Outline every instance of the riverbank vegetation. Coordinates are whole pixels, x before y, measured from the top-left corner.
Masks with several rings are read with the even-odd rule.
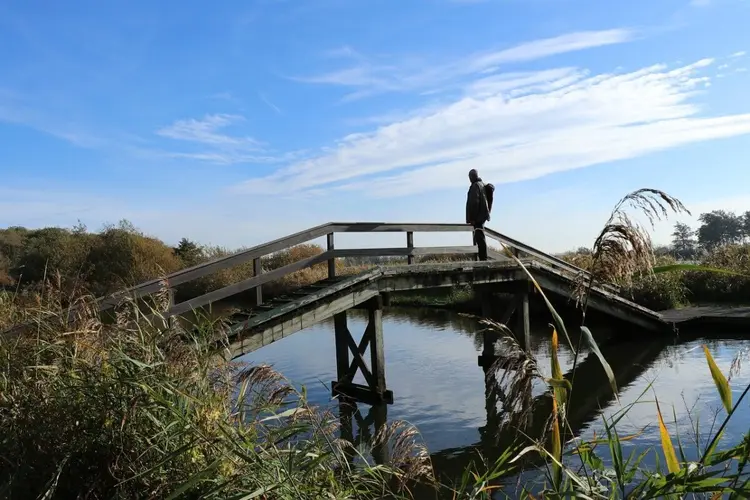
[[[373,465],[367,450],[356,449],[339,438],[337,419],[330,406],[315,407],[305,399],[305,393],[266,366],[246,367],[217,358],[228,339],[220,339],[216,321],[198,317],[192,330],[177,330],[157,316],[167,308],[166,289],[154,301],[155,320],[127,302],[113,324],[103,324],[90,306],[92,297],[69,291],[103,286],[123,278],[96,269],[97,259],[113,250],[106,238],[121,238],[128,242],[120,256],[133,274],[154,272],[145,256],[159,255],[165,265],[185,257],[183,249],[167,249],[124,226],[107,235],[55,234],[68,243],[81,235],[91,246],[79,251],[77,261],[41,242],[30,247],[70,269],[80,269],[105,279],[86,282],[51,272],[49,263],[27,294],[17,294],[18,282],[0,292],[0,330],[29,321],[34,331],[19,337],[0,336],[0,493],[11,498],[258,498],[269,499],[346,498],[412,498],[417,486],[446,498],[485,499],[504,492],[510,498],[680,498],[690,494],[707,498],[746,498],[750,492],[750,432],[727,444],[722,432],[750,389],[746,386],[735,402],[727,377],[719,371],[707,349],[704,355],[725,411],[711,435],[702,437],[696,459],[690,458],[680,437],[671,435],[665,422],[669,414],[654,401],[653,409],[662,439],[659,446],[625,457],[622,444],[630,437],[617,434],[617,425],[632,405],[603,422],[603,434],[589,443],[573,438],[567,418],[581,346],[596,354],[599,350],[586,325],[586,295],[595,282],[581,283],[581,323],[572,329],[546,300],[551,320],[551,365],[546,369],[519,347],[511,330],[499,323],[484,322],[516,355],[499,358],[492,369],[509,401],[528,401],[534,381],[548,385],[549,415],[533,415],[548,422],[542,435],[527,439],[519,427],[515,445],[502,451],[489,462],[472,464],[453,484],[440,484],[416,429],[403,422],[391,422],[368,445],[388,447],[389,463]],[[620,280],[649,271],[648,242],[626,222],[613,217],[594,243],[590,265],[596,280]],[[526,488],[502,487],[499,481],[534,463],[540,483]],[[572,372],[563,376],[557,356],[558,345],[564,341],[575,354]],[[636,192],[623,201],[651,200],[655,203],[675,201],[662,193]],[[22,251],[22,264],[9,272],[9,280],[20,279],[19,270],[38,262]],[[81,305],[79,316],[72,323],[66,313],[71,302]],[[605,359],[599,359],[615,392],[615,379]],[[516,425],[519,421],[508,415],[504,425]],[[518,413],[524,416],[529,408],[522,405]]]
[[[700,224],[696,230],[683,223],[675,223],[671,244],[652,249],[654,268],[674,268],[672,273],[643,273],[638,276],[628,277],[627,282],[621,282],[623,296],[654,310],[662,310],[694,304],[748,304],[750,300],[750,210],[741,215],[723,211],[715,211],[698,216]],[[585,269],[590,269],[592,262],[592,249],[582,248],[560,256],[567,261]]]

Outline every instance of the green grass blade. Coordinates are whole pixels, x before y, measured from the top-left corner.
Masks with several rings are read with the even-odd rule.
[[[655,398],[657,410],[657,414],[662,447],[667,467],[670,473],[675,473],[680,470],[680,466],[677,460],[676,454],[669,434],[666,428],[659,405],[658,400],[655,394]]]
[[[616,382],[614,374],[609,364],[604,357],[599,348],[590,330],[585,326],[581,326],[581,331],[589,347],[595,354],[598,358],[604,369],[615,397],[615,399],[619,401]]]
[[[714,381],[724,406],[728,413],[732,411],[732,396],[731,389],[727,380],[716,364],[706,345],[704,343],[703,348],[709,367],[711,375]]]

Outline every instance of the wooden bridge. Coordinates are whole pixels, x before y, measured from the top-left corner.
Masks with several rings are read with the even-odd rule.
[[[492,293],[512,292],[517,298],[501,319],[507,323],[515,313],[518,327],[516,335],[525,339],[529,336],[529,312],[530,274],[545,292],[563,298],[570,298],[576,277],[585,271],[560,259],[490,229],[485,230],[487,237],[502,245],[523,263],[525,270],[515,260],[495,251],[489,251],[490,261],[477,261],[477,246],[435,247],[414,247],[414,232],[472,232],[472,227],[465,224],[409,224],[377,223],[328,223],[224,257],[197,265],[98,299],[99,308],[103,311],[112,308],[127,298],[142,298],[168,288],[171,298],[166,317],[173,318],[221,301],[233,300],[255,290],[245,314],[232,316],[226,331],[232,343],[230,353],[233,358],[250,352],[332,317],[335,325],[337,380],[332,383],[333,393],[364,401],[393,401],[393,394],[386,389],[382,324],[382,311],[391,293],[465,285],[474,286],[483,298],[483,310],[488,315],[496,307],[491,301]],[[592,288],[588,307],[614,320],[627,323],[641,330],[661,331],[671,326],[660,315],[618,296],[615,285],[605,284]],[[253,264],[254,276],[183,302],[175,303],[175,292],[180,286],[211,274],[249,262]],[[284,295],[264,300],[263,286],[296,272],[327,262],[327,278]],[[405,233],[405,246],[396,248],[336,248],[334,236],[338,233],[394,233]],[[324,237],[327,248],[321,253],[266,272],[262,267],[262,258],[283,250]],[[406,265],[377,266],[357,274],[336,276],[336,259],[351,257],[379,257],[400,256],[406,258]],[[369,312],[368,326],[357,342],[348,328],[346,311],[353,308],[366,308]],[[465,255],[465,260],[426,264],[414,263],[415,256]],[[359,385],[352,382],[358,370],[368,385]],[[363,358],[369,347],[370,363]]]

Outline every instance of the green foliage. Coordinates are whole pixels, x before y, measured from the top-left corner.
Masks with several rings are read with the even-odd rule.
[[[176,331],[146,323],[132,308],[113,325],[102,325],[94,316],[86,317],[72,329],[62,323],[63,302],[54,290],[45,290],[45,299],[34,318],[39,327],[35,335],[15,340],[0,337],[0,492],[11,498],[272,498],[276,499],[379,498],[392,492],[397,499],[404,478],[416,479],[424,474],[421,462],[402,457],[405,466],[398,469],[350,460],[358,452],[337,439],[334,415],[309,405],[304,396],[268,367],[243,368],[223,361],[208,340],[218,333],[211,323],[201,321],[193,331]],[[411,431],[402,424],[393,424],[382,436],[386,444],[408,440]],[[0,319],[16,304],[0,296]]]
[[[746,235],[743,217],[723,210],[717,210],[699,215],[699,219],[702,223],[697,232],[699,244],[708,249],[713,249],[720,245],[736,244],[742,242]]]
[[[663,274],[648,274],[635,279],[631,285],[622,289],[621,294],[625,297],[643,306],[656,311],[671,309],[680,307],[686,305],[688,301],[688,289],[684,283],[684,278],[678,273],[665,273]]]

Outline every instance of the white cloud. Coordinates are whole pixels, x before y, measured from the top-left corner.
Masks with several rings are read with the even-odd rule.
[[[283,154],[279,154],[266,148],[264,144],[250,136],[232,135],[221,131],[231,126],[240,124],[246,120],[243,116],[228,114],[209,114],[200,119],[183,119],[175,121],[172,125],[157,130],[156,134],[166,138],[185,142],[192,147],[189,151],[157,150],[150,149],[141,151],[145,156],[187,159],[217,164],[260,163],[270,163],[294,161],[300,157],[301,152],[291,152]]]
[[[354,65],[318,75],[296,78],[296,80],[311,83],[335,85],[359,89],[345,97],[346,101],[377,93],[419,90],[433,91],[437,87],[453,83],[458,79],[469,75],[495,73],[501,65],[533,60],[574,51],[627,42],[634,37],[633,31],[625,29],[611,29],[596,31],[582,31],[524,43],[505,49],[474,53],[447,63],[436,63],[413,57],[385,64],[369,59],[347,46],[329,51],[326,55],[347,58],[355,61]]]
[[[694,100],[711,82],[704,74],[713,61],[704,59],[682,67],[670,68],[664,65],[653,65],[629,73],[588,75],[583,71],[570,68],[480,79],[467,86],[467,94],[453,102],[380,127],[372,132],[350,135],[316,157],[291,164],[269,177],[249,180],[236,189],[253,193],[273,192],[283,188],[275,181],[280,176],[288,179],[283,190],[331,189],[367,192],[376,196],[396,196],[451,187],[463,182],[467,171],[472,167],[501,183],[537,178],[549,174],[638,156],[695,142],[750,133],[750,113],[701,118],[699,104]]]
[[[237,137],[218,133],[219,130],[236,123],[244,121],[244,117],[238,115],[224,114],[205,115],[202,120],[190,119],[177,120],[171,125],[157,131],[158,135],[178,140],[194,142],[219,146],[234,146],[251,147],[257,150],[259,143],[251,137]]]

